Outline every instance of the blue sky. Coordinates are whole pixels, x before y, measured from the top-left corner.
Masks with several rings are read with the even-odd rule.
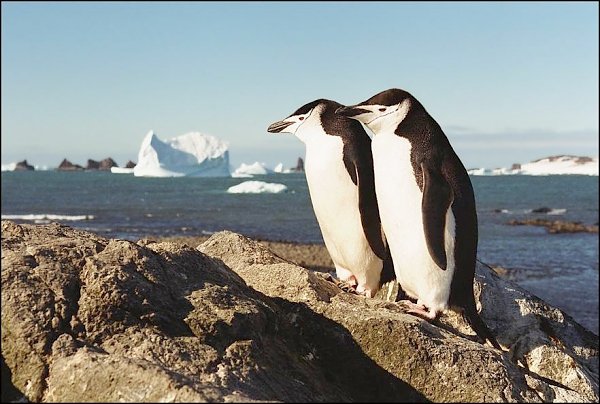
[[[330,98],[347,105],[358,102],[390,87],[404,88],[418,98],[441,126],[466,167],[499,167],[555,154],[598,155],[599,63],[597,2],[569,3],[549,2],[515,3],[303,2],[93,3],[14,3],[2,1],[1,140],[3,165],[26,158],[31,164],[55,166],[65,157],[78,164],[111,156],[122,166],[128,159],[136,160],[140,142],[151,128],[162,140],[195,130],[229,141],[231,162],[236,166],[243,162],[263,161],[272,166],[281,161],[288,166],[305,153],[303,144],[293,136],[267,134],[266,127],[316,98]]]

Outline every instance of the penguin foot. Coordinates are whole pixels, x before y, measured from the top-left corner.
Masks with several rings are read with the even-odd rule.
[[[339,288],[345,292],[350,293],[358,294],[356,288],[357,284],[356,280],[354,276],[349,277],[347,280],[341,280],[334,276],[330,274],[328,274],[327,280],[333,283]]]
[[[359,284],[356,288],[356,293],[360,295],[366,296],[368,298],[372,298],[374,295],[373,291],[369,288],[365,288],[364,286],[360,285]]]
[[[408,313],[424,319],[428,321],[432,321],[436,319],[438,313],[429,311],[423,304],[415,303],[409,300],[403,300],[398,303],[403,303],[407,308],[406,312]]]

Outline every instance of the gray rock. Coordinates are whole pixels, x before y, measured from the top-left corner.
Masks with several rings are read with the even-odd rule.
[[[28,164],[27,160],[24,160],[20,162],[17,162],[15,167],[14,170],[15,171],[34,171],[35,169],[35,167],[29,164]]]
[[[83,169],[85,168],[80,165],[76,164],[74,164],[65,158],[58,166],[56,169],[58,171],[78,171],[85,170]]]
[[[2,220],[2,335],[3,379],[9,372],[13,385],[31,401],[429,401],[598,401],[598,337],[576,324],[572,319],[480,265],[476,287],[483,308],[482,316],[508,351],[503,353],[479,343],[462,319],[450,313],[434,325],[404,313],[401,305],[345,293],[318,274],[286,262],[252,240],[228,231],[216,234],[196,249],[182,244],[111,240],[61,225],[21,225]]]

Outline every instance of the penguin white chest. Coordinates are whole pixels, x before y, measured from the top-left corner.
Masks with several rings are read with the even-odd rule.
[[[448,262],[447,269],[442,271],[432,259],[428,250],[424,233],[422,205],[423,194],[417,183],[411,161],[411,145],[409,141],[393,133],[381,133],[374,136],[372,146],[374,165],[375,185],[382,225],[388,241],[392,255],[397,279],[409,296],[416,298],[432,310],[441,311],[446,308],[454,269],[454,217],[450,208],[446,216],[446,248]]]
[[[307,142],[306,146],[305,173],[314,210],[326,243],[328,247],[336,245],[358,230],[362,233],[362,228],[358,206],[358,191],[351,179],[343,161],[343,143],[340,137],[324,135],[316,142]],[[334,256],[336,251],[330,251]]]
[[[343,142],[340,137],[323,134],[306,141],[305,173],[315,214],[327,248],[336,267],[338,276],[342,277],[347,271],[356,277],[358,284],[370,289],[376,289],[379,279],[382,262],[372,251],[368,243],[363,228],[358,203],[358,188],[353,182],[343,160]]]

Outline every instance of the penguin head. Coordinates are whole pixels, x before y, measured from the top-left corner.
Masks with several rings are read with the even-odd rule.
[[[417,105],[416,99],[409,93],[400,89],[390,89],[379,93],[367,100],[353,106],[341,107],[336,110],[336,113],[361,122],[375,134],[389,131],[393,132],[396,128],[404,119],[412,108]]]
[[[322,129],[321,120],[321,116],[329,100],[319,99],[302,106],[286,118],[280,121],[275,122],[268,127],[267,131],[271,133],[289,133],[293,134],[303,141],[305,141],[307,136],[317,128]]]

